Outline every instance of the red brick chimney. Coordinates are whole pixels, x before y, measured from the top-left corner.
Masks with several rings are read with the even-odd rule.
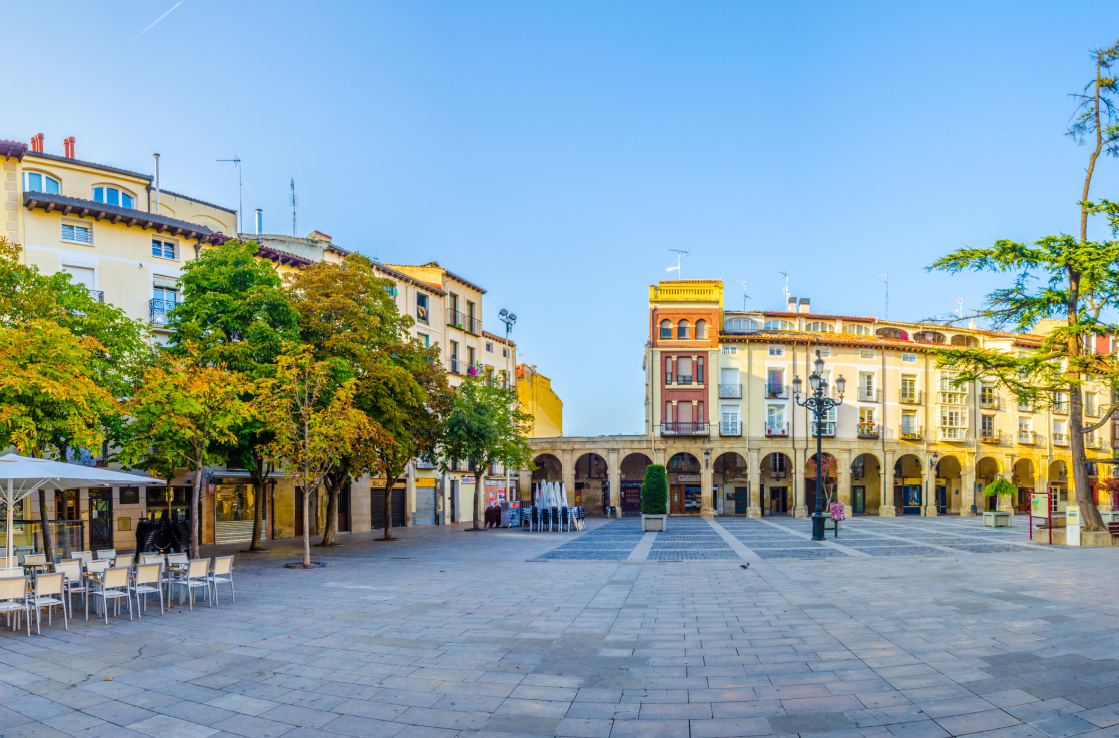
[[[43,152],[44,134],[38,133],[31,138],[31,148],[32,152],[41,153]]]
[[[64,139],[64,156],[67,158],[75,158],[75,137],[72,136]]]

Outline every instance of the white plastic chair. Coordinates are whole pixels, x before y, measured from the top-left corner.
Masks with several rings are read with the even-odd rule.
[[[52,624],[53,607],[57,605],[62,609],[64,620],[64,626],[68,631],[68,618],[64,595],[64,575],[60,572],[50,574],[40,574],[35,577],[34,584],[34,591],[31,597],[30,606],[35,610],[36,628],[37,634],[41,634],[40,626],[41,622],[41,609],[45,607],[48,609],[48,625]]]
[[[113,549],[105,549],[103,550],[97,550],[96,553],[97,560],[106,560],[110,562],[110,566],[114,566],[117,558],[117,552]]]
[[[29,598],[27,588],[27,577],[23,575],[21,570],[20,576],[0,577],[0,612],[5,613],[10,617],[13,613],[17,616],[13,624],[13,630],[19,626],[19,617],[22,616],[26,618],[28,636],[30,636],[30,615]]]
[[[0,578],[5,578],[21,577],[26,576],[23,567],[4,567],[0,569]]]
[[[218,604],[217,595],[217,588],[219,584],[229,583],[231,590],[231,597],[233,602],[235,602],[235,594],[232,571],[234,556],[230,556],[215,557],[211,568],[208,574],[207,579],[213,591],[214,605]]]
[[[191,611],[193,609],[194,595],[194,590],[200,588],[204,590],[211,606],[214,604],[209,597],[209,586],[208,575],[210,563],[208,559],[189,560],[187,571],[174,581],[175,586],[182,588],[180,592],[180,606],[182,603],[184,594],[189,595],[188,599]]]
[[[93,560],[93,555],[91,551],[72,551],[72,558],[82,561],[83,570],[88,563]]]
[[[176,566],[189,564],[190,559],[188,555],[184,553],[170,553],[166,555],[166,563],[161,582],[167,585],[167,601],[169,605],[173,597],[173,589],[175,584],[182,576],[182,568],[173,568]]]
[[[85,562],[85,568],[87,573],[97,575],[101,574],[110,568],[110,562],[107,560],[91,560]]]
[[[83,578],[81,568],[81,562],[75,558],[55,563],[55,573],[62,573],[64,577],[64,588],[71,618],[73,614],[73,604],[72,599],[74,594],[80,594],[87,596],[89,589]]]
[[[24,558],[23,565],[31,565],[46,566],[47,562],[45,554],[27,554]]]
[[[110,600],[115,601],[117,605],[115,614],[119,616],[119,604],[121,599],[127,600],[130,620],[133,619],[132,601],[129,591],[129,577],[130,573],[128,567],[117,567],[107,569],[101,574],[97,584],[90,593],[94,599],[100,598],[100,605],[102,609],[106,626],[108,622],[108,605]],[[88,621],[88,599],[86,605],[86,618]]]
[[[142,612],[146,611],[148,595],[155,593],[159,594],[161,616],[165,611],[163,593],[160,581],[160,576],[163,564],[157,562],[138,565],[133,579],[128,589],[136,598],[138,618],[142,619]],[[144,599],[141,605],[141,595]]]

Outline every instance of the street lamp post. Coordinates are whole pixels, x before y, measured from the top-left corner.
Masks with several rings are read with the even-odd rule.
[[[836,378],[835,383],[840,398],[834,399],[825,396],[829,384],[823,376],[824,362],[818,355],[813,365],[815,370],[808,378],[811,394],[801,400],[800,396],[802,381],[799,376],[794,376],[793,384],[794,392],[794,401],[800,406],[808,408],[815,416],[817,443],[815,509],[812,519],[812,541],[824,541],[824,524],[825,518],[822,505],[822,460],[823,417],[827,410],[841,405],[845,386],[845,378],[841,375]]]
[[[512,385],[515,389],[515,382],[511,382],[510,363],[511,354],[510,341],[510,334],[513,326],[517,319],[516,315],[503,308],[499,313],[499,319],[506,325],[506,338],[505,353],[506,363],[505,378],[507,385]],[[505,476],[504,487],[507,502],[511,502],[509,491],[509,485],[510,479],[508,466],[507,462],[503,464]]]

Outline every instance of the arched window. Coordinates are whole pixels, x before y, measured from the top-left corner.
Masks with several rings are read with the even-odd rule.
[[[689,339],[689,321],[685,319],[681,319],[678,324],[677,335],[677,339]]]
[[[696,321],[695,328],[695,339],[699,340],[703,340],[707,339],[706,332],[707,325],[706,321],[701,319]]]
[[[24,191],[31,191],[42,192],[50,194],[60,194],[60,184],[58,180],[45,174],[34,172],[24,172]]]
[[[750,332],[757,331],[760,327],[758,323],[752,319],[742,318],[727,318],[724,324],[724,330],[728,332]]]
[[[114,187],[103,186],[93,187],[93,197],[94,201],[111,205],[117,205],[128,208],[135,208],[135,202],[133,196],[126,192]]]
[[[834,326],[833,324],[821,321],[815,321],[805,324],[805,331],[822,332],[835,332]]]
[[[846,324],[844,327],[844,333],[856,335],[871,335],[871,331],[868,326],[861,324]]]
[[[774,319],[765,321],[764,328],[767,330],[796,330],[796,326],[793,321],[781,319]]]
[[[665,319],[660,322],[660,339],[672,339],[672,323],[667,319]]]

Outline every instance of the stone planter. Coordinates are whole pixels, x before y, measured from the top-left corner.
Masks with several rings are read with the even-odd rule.
[[[642,528],[644,532],[665,532],[667,529],[667,514],[655,515],[650,515],[642,514]]]
[[[984,527],[1012,527],[1012,522],[1013,514],[1009,512],[997,511],[988,511],[983,513],[983,523]]]

